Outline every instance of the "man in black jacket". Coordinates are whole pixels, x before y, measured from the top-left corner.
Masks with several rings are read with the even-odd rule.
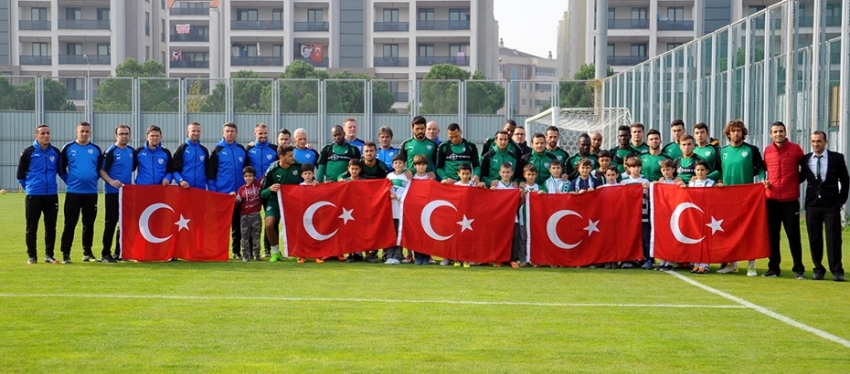
[[[822,264],[823,254],[823,229],[825,226],[828,265],[835,281],[840,282],[845,280],[842,262],[842,247],[840,210],[848,197],[848,189],[850,182],[844,156],[837,152],[830,152],[826,150],[827,136],[823,131],[814,131],[811,136],[810,141],[813,152],[806,154],[800,161],[801,173],[807,182],[805,201],[807,228],[812,259],[814,266],[813,280],[820,280],[824,279],[825,269]]]

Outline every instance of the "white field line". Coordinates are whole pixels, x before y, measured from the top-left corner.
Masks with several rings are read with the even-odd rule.
[[[715,309],[746,309],[746,307],[738,305],[712,305],[690,304],[649,304],[627,303],[577,303],[498,301],[450,300],[404,299],[339,298],[322,297],[246,296],[204,296],[182,295],[143,295],[121,294],[22,294],[0,293],[0,298],[67,298],[90,299],[152,299],[175,300],[208,300],[212,301],[221,300],[274,301],[297,302],[346,302],[369,303],[416,304],[480,305],[487,306],[521,306],[544,307],[594,307],[625,308],[676,308]]]
[[[806,325],[791,318],[772,311],[768,309],[727,293],[716,289],[687,277],[674,271],[668,273],[687,283],[724,298],[737,303],[744,307],[748,308],[797,328],[811,333],[824,339],[837,343],[850,349],[850,341],[813,327]]]

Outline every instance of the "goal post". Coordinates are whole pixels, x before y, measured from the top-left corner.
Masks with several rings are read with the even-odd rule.
[[[560,136],[559,146],[571,154],[576,153],[579,136],[583,133],[599,132],[603,137],[603,148],[607,149],[616,145],[617,139],[617,128],[622,125],[629,126],[632,122],[631,112],[626,108],[605,108],[601,109],[589,108],[551,108],[525,120],[525,126],[529,143],[534,133],[544,133],[548,127],[553,125],[559,128]]]

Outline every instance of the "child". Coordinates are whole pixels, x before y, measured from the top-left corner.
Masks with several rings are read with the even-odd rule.
[[[392,186],[389,192],[391,199],[393,212],[394,230],[398,234],[400,222],[401,201],[403,198],[410,181],[405,172],[406,160],[402,155],[396,154],[392,160],[393,172],[389,173],[387,177],[391,182]],[[393,246],[384,250],[386,259],[385,264],[394,265],[400,264],[403,257],[401,246]],[[408,264],[411,261],[405,258],[405,260]]]
[[[605,174],[610,167],[610,163],[612,159],[611,153],[607,150],[601,150],[598,154],[598,169],[593,171],[591,175],[595,178],[602,180]],[[619,183],[619,179],[617,182]],[[618,173],[619,176],[619,170]]]
[[[550,174],[550,178],[547,179],[544,186],[545,193],[556,194],[560,194],[569,193],[571,190],[571,183],[567,180],[563,180],[562,175],[562,165],[558,162],[552,162],[549,168]]]
[[[599,186],[599,182],[597,179],[590,176],[592,168],[592,164],[591,160],[584,158],[578,162],[579,175],[572,183],[571,189],[573,194],[581,194],[594,191]]]
[[[314,170],[314,165],[310,163],[306,163],[301,166],[301,177],[303,181],[300,185],[305,186],[317,186],[317,181],[313,178],[315,177]],[[296,260],[300,264],[305,263],[305,258],[300,257]],[[324,260],[320,258],[316,258],[314,261],[318,264],[324,263]]]
[[[696,159],[694,170],[694,175],[688,183],[688,187],[710,187],[715,185],[714,181],[707,178],[709,166],[707,162],[701,159]],[[709,263],[698,263],[692,268],[691,273],[698,274],[706,274],[709,270]],[[683,189],[684,185],[682,185]]]
[[[661,167],[662,178],[657,181],[658,183],[667,184],[677,184],[677,181],[674,175],[675,173],[675,162],[671,159],[666,159],[661,162],[660,169]],[[659,267],[655,270],[664,271],[671,271],[677,265],[673,262],[661,259],[658,259],[659,263]]]
[[[471,165],[467,163],[464,163],[458,166],[458,176],[460,180],[453,184],[460,186],[473,187],[484,187],[484,183],[476,183],[471,180],[472,173],[472,169]],[[451,262],[453,262],[453,266],[458,267],[462,266],[466,268],[470,268],[470,264],[467,262],[462,262],[455,260],[453,261],[447,258],[442,260],[441,265],[444,266],[448,265]]]
[[[527,164],[523,170],[523,176],[526,183],[522,188],[521,199],[521,203],[519,209],[519,224],[515,226],[514,241],[511,266],[515,268],[528,266],[527,255],[527,231],[526,227],[527,223],[526,208],[526,196],[530,193],[544,194],[546,192],[541,190],[539,186],[535,183],[537,176],[537,168],[532,164]]]
[[[496,184],[491,187],[491,190],[496,190],[515,189],[518,187],[516,183],[512,181],[514,173],[512,164],[508,162],[505,162],[500,166],[499,173],[500,180]],[[515,225],[512,242],[513,247],[517,245],[516,240],[519,228],[519,220],[518,216],[515,216]],[[501,267],[502,263],[496,263],[492,264],[496,267]],[[514,252],[517,248],[512,248],[512,258]]]
[[[340,176],[339,181],[346,181],[361,180],[360,173],[363,168],[363,162],[359,159],[354,158],[350,160],[348,164],[348,174],[351,176],[345,177]]]
[[[654,260],[649,254],[651,229],[649,219],[648,195],[649,191],[649,181],[641,175],[642,167],[642,162],[638,156],[628,156],[625,161],[626,169],[628,173],[628,177],[621,182],[622,185],[635,184],[641,184],[643,187],[642,221],[643,256],[645,260],[642,266],[645,270],[651,270],[654,265]],[[622,264],[622,268],[631,268],[632,264],[626,262]]]
[[[619,182],[620,176],[619,172],[616,166],[609,166],[607,170],[604,173],[604,177],[599,179],[601,183],[600,188],[604,187],[619,186],[620,184]]]
[[[417,180],[426,180],[431,179],[428,173],[429,161],[426,156],[421,154],[415,156],[413,162],[416,173],[414,174],[412,179]],[[431,259],[430,255],[414,252],[414,258],[415,264],[420,265],[427,265],[430,263]]]
[[[260,182],[255,180],[257,172],[252,166],[246,166],[243,170],[243,176],[246,183],[236,193],[236,201],[240,203],[241,225],[241,234],[242,258],[243,262],[247,262],[251,260],[253,254],[253,261],[260,261],[260,246],[261,222],[260,212],[261,206],[261,200],[260,196],[261,186]]]

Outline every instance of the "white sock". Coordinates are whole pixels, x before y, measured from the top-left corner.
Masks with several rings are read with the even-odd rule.
[[[277,245],[275,245],[271,247],[272,252],[276,254],[280,254],[279,246]]]

